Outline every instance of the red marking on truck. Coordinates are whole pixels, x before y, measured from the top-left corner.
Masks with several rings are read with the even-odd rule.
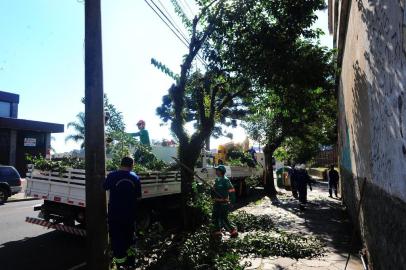
[[[84,206],[84,203],[82,202],[77,203],[81,206]]]
[[[69,205],[70,204],[73,204],[74,202],[70,200],[68,200]]]
[[[61,198],[60,197],[56,197],[55,195],[54,200],[54,201],[59,202],[61,201]]]
[[[43,199],[47,199],[47,196],[42,196]]]
[[[145,194],[149,193],[149,191],[147,190],[145,190],[144,193]]]

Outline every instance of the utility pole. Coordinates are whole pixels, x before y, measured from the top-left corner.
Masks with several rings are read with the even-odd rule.
[[[100,0],[85,0],[85,150],[86,172],[86,217],[87,239],[87,269],[92,270],[109,270],[107,225],[106,222],[106,196],[102,186],[105,176],[105,144],[104,127],[105,121],[104,117],[103,92],[102,40],[101,29],[101,11]]]

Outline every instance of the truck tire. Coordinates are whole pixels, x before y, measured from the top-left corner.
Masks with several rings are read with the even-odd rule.
[[[6,188],[0,187],[0,204],[3,204],[8,200],[9,194],[8,190],[4,189]]]

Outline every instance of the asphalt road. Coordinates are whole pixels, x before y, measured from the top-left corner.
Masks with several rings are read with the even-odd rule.
[[[82,270],[87,267],[80,267],[85,262],[85,238],[47,229],[41,226],[30,224],[25,222],[25,216],[36,217],[38,213],[33,211],[33,206],[42,202],[40,201],[25,201],[23,202],[11,202],[0,206],[0,270],[7,270]]]

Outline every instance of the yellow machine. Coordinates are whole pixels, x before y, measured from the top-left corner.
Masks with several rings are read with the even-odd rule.
[[[218,164],[220,160],[224,162],[226,160],[226,156],[227,152],[226,147],[223,145],[219,145],[218,147],[218,151],[215,155],[214,160],[216,164]]]

